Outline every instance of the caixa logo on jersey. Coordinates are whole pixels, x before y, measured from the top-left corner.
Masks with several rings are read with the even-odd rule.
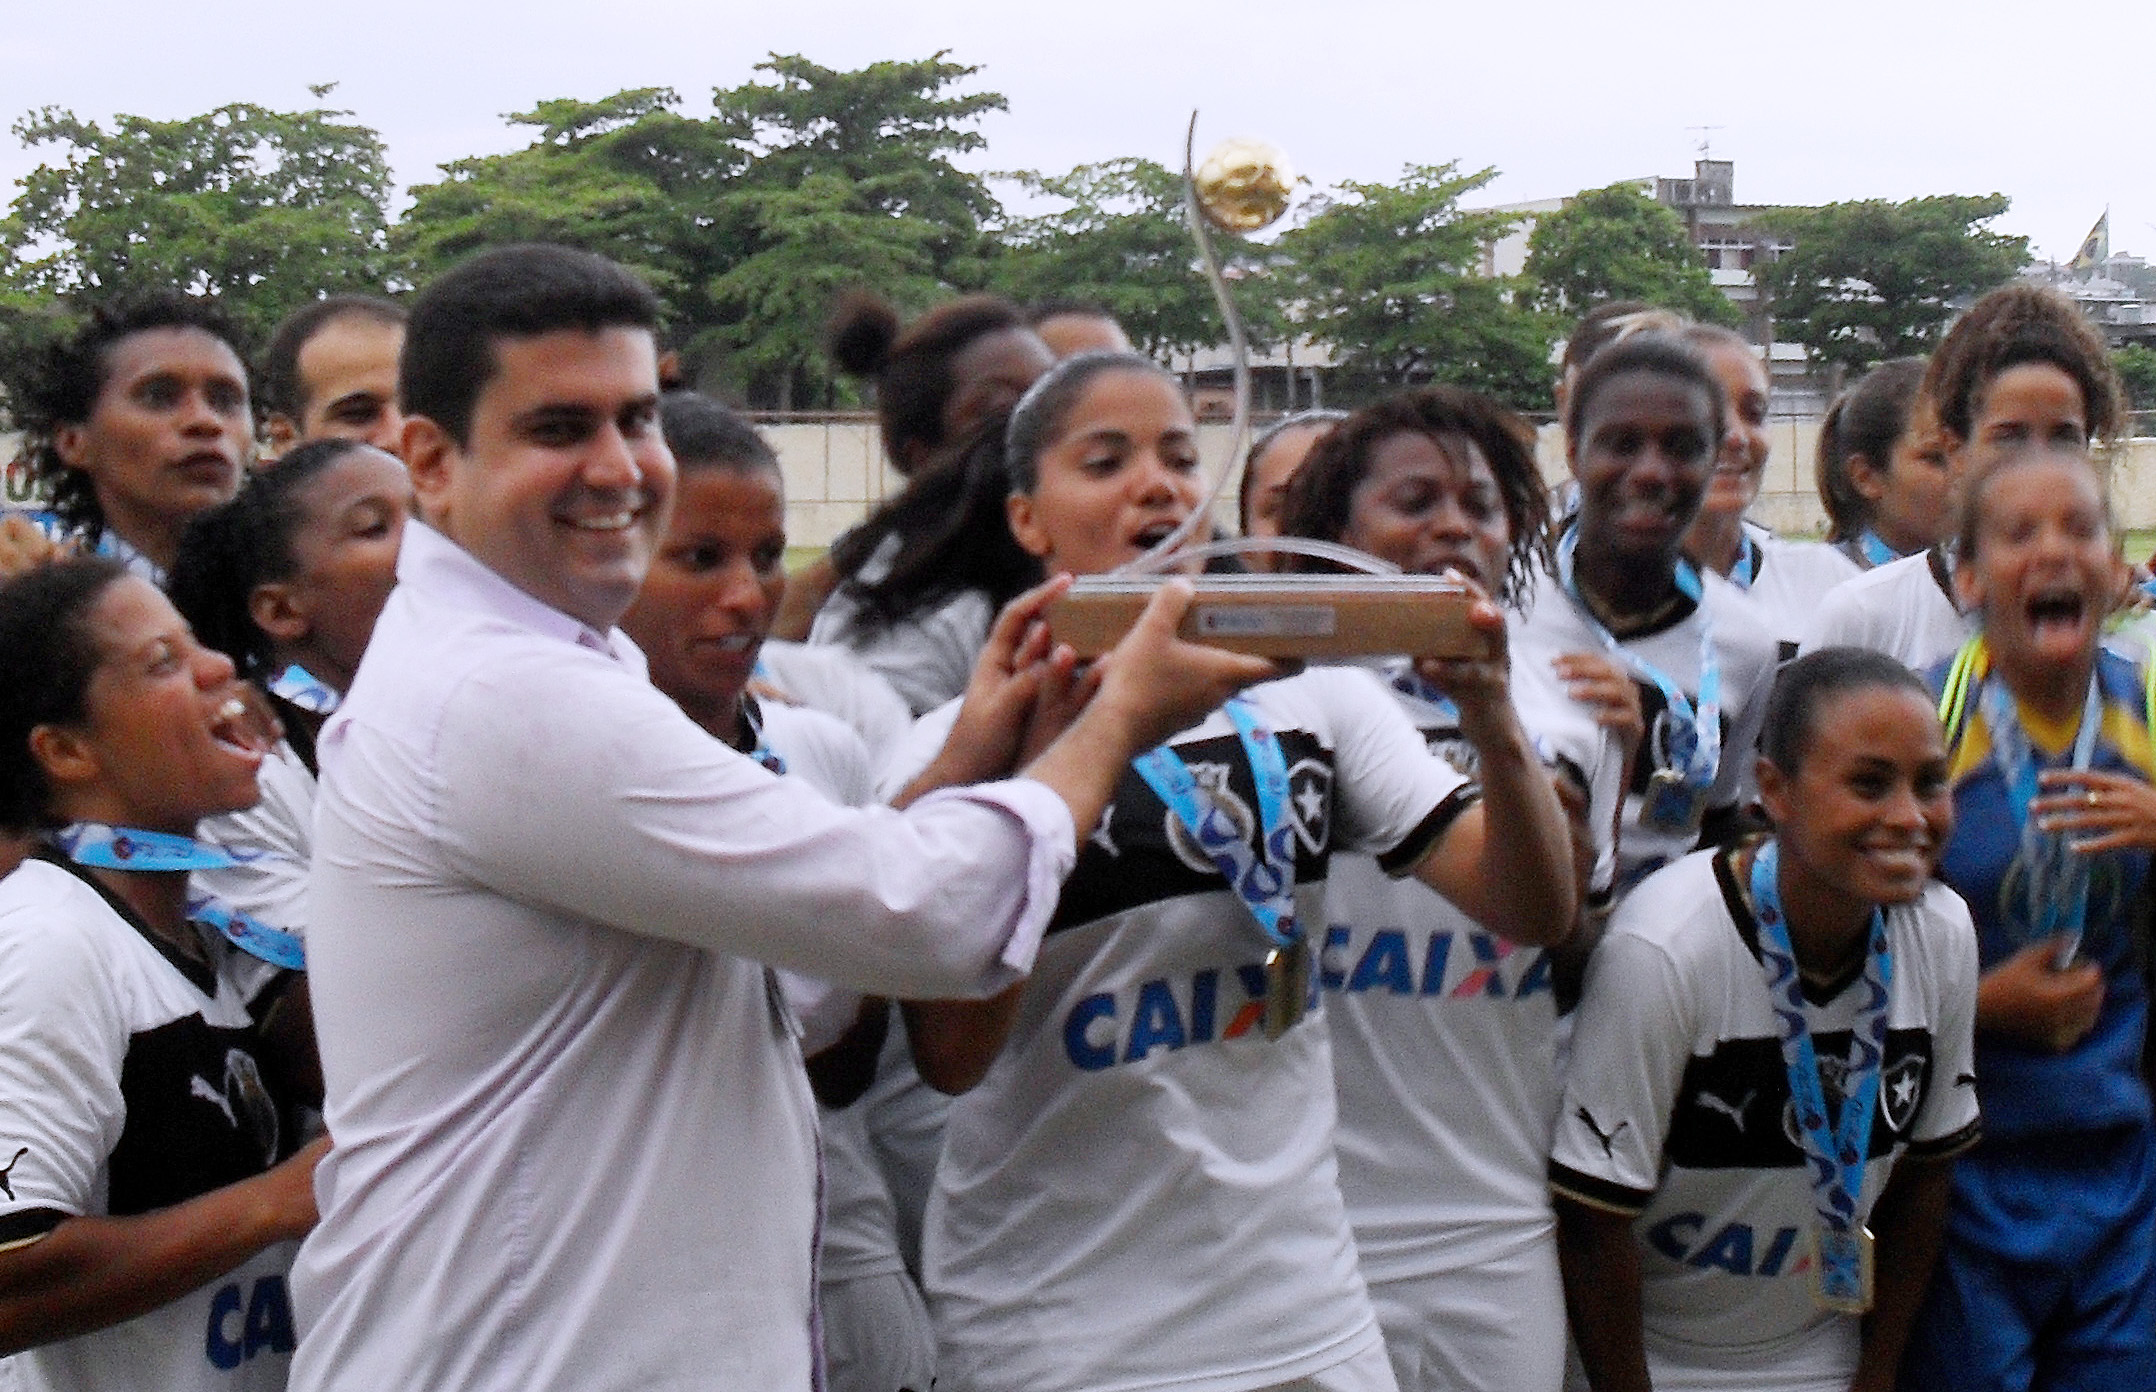
[[[1888,1062],[1879,1079],[1878,1106],[1891,1136],[1899,1139],[1908,1136],[1923,1098],[1927,1059],[1921,1052],[1904,1049]],[[1859,1060],[1862,1046],[1852,1040],[1846,1052],[1836,1055],[1821,1053],[1818,1057],[1819,1075],[1837,1116],[1848,1095],[1848,1076]],[[1782,1112],[1782,1130],[1790,1145],[1801,1152],[1803,1145],[1793,1099],[1785,1102]]]
[[[1793,1226],[1755,1229],[1752,1225],[1738,1220],[1710,1229],[1706,1214],[1683,1212],[1664,1217],[1646,1229],[1646,1245],[1670,1260],[1699,1270],[1717,1270],[1735,1276],[1770,1278],[1809,1272],[1811,1264],[1808,1248],[1800,1244],[1801,1231]]]
[[[1063,1035],[1067,1058],[1081,1071],[1096,1072],[1121,1064],[1142,1062],[1154,1053],[1243,1038],[1264,1039],[1257,1026],[1261,1020],[1266,983],[1261,964],[1243,964],[1227,970],[1208,968],[1194,972],[1186,979],[1157,978],[1140,983],[1134,990],[1090,994],[1074,1004],[1065,1017]],[[1316,989],[1314,977],[1308,1005],[1315,1006]]]

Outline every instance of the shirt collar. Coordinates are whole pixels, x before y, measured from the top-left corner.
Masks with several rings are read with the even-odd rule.
[[[397,562],[398,583],[454,606],[475,611],[598,653],[623,662],[634,645],[617,628],[604,633],[532,596],[499,575],[453,541],[415,518],[407,521]]]

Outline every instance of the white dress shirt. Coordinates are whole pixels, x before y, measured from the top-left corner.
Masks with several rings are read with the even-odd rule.
[[[1047,788],[1023,781],[937,794],[906,810],[840,807],[713,740],[646,681],[640,652],[618,632],[600,634],[518,590],[437,533],[407,527],[394,591],[348,699],[323,733],[308,954],[335,1148],[315,1181],[323,1221],[304,1246],[292,1282],[302,1332],[294,1388],[809,1388],[814,1376],[815,1117],[789,1014],[761,962],[882,994],[929,997],[992,994],[1028,969],[1076,853],[1069,811]]]

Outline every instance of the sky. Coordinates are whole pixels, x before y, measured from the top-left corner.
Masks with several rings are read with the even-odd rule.
[[[628,87],[673,86],[699,115],[714,87],[741,84],[768,52],[798,53],[834,69],[937,52],[983,68],[968,89],[1002,92],[1011,106],[978,126],[988,143],[971,168],[1061,171],[1082,162],[1136,154],[1177,165],[1190,111],[1200,111],[1199,144],[1241,133],[1275,141],[1314,184],[1394,179],[1406,165],[1452,162],[1502,171],[1478,202],[1534,201],[1643,175],[1688,175],[1702,137],[1734,165],[1739,202],[1800,204],[1946,193],[2006,193],[2013,201],[1998,230],[2028,236],[2036,256],[2068,259],[2108,204],[2113,248],[2156,257],[2156,132],[2149,78],[2156,55],[2156,6],[2141,0],[2073,10],[1990,0],[1813,0],[1805,5],[1650,1],[1248,0],[1092,0],[1068,7],[1006,0],[809,0],[749,6],[734,0],[525,0],[517,6],[422,0],[330,5],[199,0],[186,6],[105,0],[96,5],[20,5],[0,31],[0,116],[53,104],[98,121],[120,112],[174,119],[240,100],[288,110],[315,106],[308,84],[338,82],[330,101],[383,134],[400,187],[432,180],[441,162],[525,143],[500,117],[550,97],[597,98]],[[6,198],[42,155],[0,135],[0,191]]]

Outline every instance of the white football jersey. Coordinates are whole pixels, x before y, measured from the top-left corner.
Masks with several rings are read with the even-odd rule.
[[[1812,1299],[1809,1241],[1816,1219],[1773,1009],[1756,952],[1757,924],[1723,851],[1693,854],[1648,879],[1623,902],[1589,964],[1550,1161],[1550,1185],[1565,1198],[1637,1218],[1645,1342],[1656,1387],[1736,1388],[1846,1384],[1858,1357],[1858,1320],[1825,1312]],[[1948,1156],[1974,1142],[1978,1127],[1972,1039],[1977,971],[1976,939],[1965,904],[1951,890],[1932,882],[1917,902],[1887,911],[1892,967],[1887,1038],[1860,1212],[1868,1214],[1902,1153]],[[1837,1113],[1864,989],[1861,970],[1820,999],[1808,992],[1806,1013],[1832,1112]]]
[[[1291,1382],[1377,1349],[1379,1339],[1336,1180],[1331,1054],[1321,1008],[1274,1041],[1259,1029],[1267,943],[1244,906],[1161,801],[1133,772],[1082,850],[1025,991],[1009,1041],[979,1087],[953,1101],[924,1243],[925,1275],[939,1340],[938,1386],[956,1389],[1251,1388]],[[1325,877],[1336,850],[1370,851],[1390,869],[1411,867],[1475,798],[1475,785],[1427,749],[1370,672],[1326,667],[1252,689],[1245,697],[1278,737],[1288,768],[1297,863],[1296,914],[1321,925]],[[1243,746],[1225,713],[1217,712],[1171,741],[1209,799],[1256,841],[1255,786]],[[952,708],[926,719],[887,782],[926,764],[950,727]]]
[[[1841,583],[1817,604],[1816,618],[1801,644],[1804,652],[1830,646],[1853,646],[1886,653],[1918,673],[1955,654],[1980,625],[1976,613],[1962,614],[1953,598],[1950,568],[1942,552],[1935,548],[1866,571]]]
[[[1745,594],[1712,572],[1703,572],[1701,603],[1686,606],[1662,628],[1624,638],[1619,647],[1663,673],[1697,709],[1704,625],[1708,628],[1719,664],[1721,753],[1716,778],[1697,812],[1701,814],[1739,810],[1755,798],[1754,758],[1779,653],[1769,618]],[[1621,892],[1654,869],[1695,849],[1700,835],[1700,815],[1675,829],[1647,825],[1641,818],[1644,796],[1655,773],[1670,766],[1670,711],[1658,685],[1633,672],[1647,726],[1628,789],[1617,850],[1617,882]],[[1514,638],[1514,667],[1538,662],[1546,669],[1555,658],[1570,653],[1607,654],[1602,638],[1553,573],[1540,574]]]

